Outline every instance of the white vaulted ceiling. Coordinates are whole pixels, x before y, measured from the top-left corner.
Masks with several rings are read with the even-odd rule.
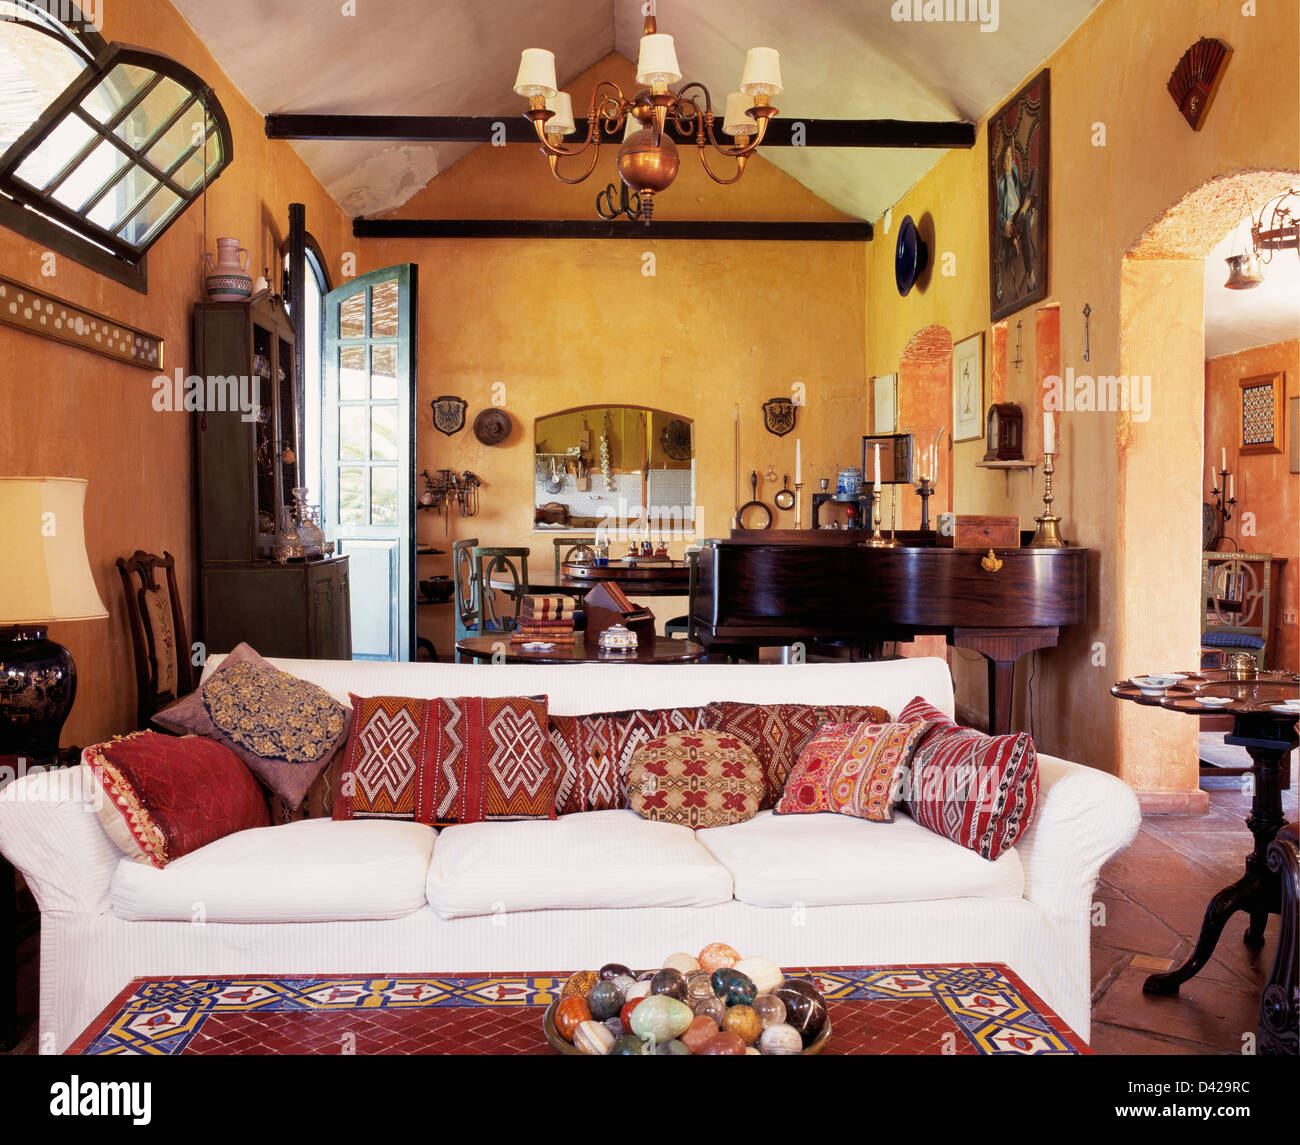
[[[643,23],[642,0],[359,0],[352,16],[338,0],[171,0],[259,113],[517,115],[523,104],[511,91],[521,49],[537,45],[554,50],[562,86],[615,50],[635,62]],[[896,22],[896,0],[658,0],[658,30],[674,36],[684,76],[705,82],[719,103],[737,85],[747,47],[762,45],[780,49],[785,90],[776,101],[782,119],[813,118],[976,120],[991,111],[1088,16],[1101,0],[983,0],[982,8],[997,13],[997,31],[982,31],[979,22]],[[294,145],[335,200],[351,215],[376,215],[400,205],[470,149],[464,145],[306,142]],[[844,213],[873,221],[901,197],[943,153],[939,151],[768,148],[764,155]],[[947,0],[947,10],[978,11],[981,3]],[[589,94],[574,91],[575,106]]]

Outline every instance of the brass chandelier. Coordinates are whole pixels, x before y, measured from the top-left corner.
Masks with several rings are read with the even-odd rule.
[[[582,144],[565,144],[564,137],[576,132],[571,97],[557,88],[554,53],[534,47],[523,52],[514,91],[530,101],[525,116],[532,121],[554,176],[566,184],[582,183],[595,168],[603,138],[625,133],[618,155],[618,171],[626,189],[616,205],[613,184],[597,198],[598,213],[609,219],[622,213],[650,224],[655,195],[671,186],[679,170],[678,147],[665,131],[670,116],[679,135],[694,136],[702,165],[709,176],[720,185],[734,184],[742,177],[748,159],[762,143],[770,118],[779,113],[770,100],[782,91],[779,52],[763,47],[749,49],[739,89],[727,97],[721,131],[735,141],[729,145],[717,142],[712,96],[703,84],[692,81],[675,92],[668,87],[682,79],[672,36],[658,33],[653,13],[646,18],[638,59],[637,82],[645,86],[629,99],[614,81],[601,81],[592,93],[587,112],[587,137]],[[571,177],[559,171],[559,160],[588,154],[585,168]],[[732,173],[725,177],[710,166],[710,152],[735,161]]]

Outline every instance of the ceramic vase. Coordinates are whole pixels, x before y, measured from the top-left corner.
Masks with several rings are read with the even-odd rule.
[[[247,301],[252,293],[252,280],[247,272],[248,254],[237,238],[217,238],[217,256],[215,262],[211,253],[205,253],[204,258],[208,271],[206,282],[208,300],[216,302]]]

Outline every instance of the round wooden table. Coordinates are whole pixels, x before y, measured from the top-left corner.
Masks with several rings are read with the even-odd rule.
[[[553,568],[535,569],[529,568],[528,591],[556,593],[583,599],[602,579],[614,581],[630,597],[689,596],[689,583],[677,574],[672,578],[643,576],[633,580],[615,576],[583,578],[567,576],[562,572],[557,576]],[[489,584],[494,589],[509,592],[517,587],[509,573],[499,572],[489,576]]]
[[[546,650],[525,650],[521,645],[511,644],[507,635],[476,636],[463,638],[456,643],[457,652],[482,660],[491,660],[499,653],[506,663],[530,663],[553,664],[586,663],[617,664],[625,663],[648,664],[680,664],[698,661],[705,655],[704,646],[693,642],[656,636],[652,638],[642,637],[635,653],[602,651],[599,647],[586,645],[583,634],[579,633],[573,644],[557,644]]]
[[[1241,910],[1250,918],[1244,941],[1252,947],[1261,947],[1268,914],[1279,912],[1281,899],[1278,874],[1269,870],[1266,853],[1271,842],[1284,823],[1280,789],[1282,769],[1289,767],[1290,752],[1298,746],[1297,729],[1300,709],[1286,710],[1281,701],[1300,698],[1300,674],[1285,672],[1260,672],[1256,678],[1242,679],[1227,671],[1183,672],[1180,682],[1158,694],[1145,693],[1129,679],[1112,686],[1112,695],[1123,700],[1197,716],[1230,715],[1234,722],[1232,733],[1224,737],[1227,744],[1244,747],[1251,757],[1254,786],[1251,815],[1246,821],[1256,845],[1245,860],[1245,876],[1210,899],[1194,950],[1182,967],[1147,977],[1143,989],[1148,994],[1165,995],[1177,993],[1179,986],[1199,972],[1209,960],[1230,917]],[[1230,701],[1209,707],[1199,701],[1203,695]]]

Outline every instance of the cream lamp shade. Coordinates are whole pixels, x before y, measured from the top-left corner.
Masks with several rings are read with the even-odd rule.
[[[671,84],[681,79],[681,73],[676,54],[673,36],[666,34],[657,33],[643,36],[640,42],[636,82],[650,86],[656,83]]]
[[[523,51],[514,89],[517,94],[526,98],[540,96],[549,99],[556,95],[557,89],[554,54],[550,50],[531,48]]]
[[[748,51],[739,90],[750,96],[763,95],[772,96],[779,95],[783,89],[778,50],[772,48],[756,47]]]
[[[758,130],[757,121],[747,113],[754,104],[753,97],[738,91],[728,95],[722,129],[724,133],[733,137],[742,136],[753,136]]]
[[[555,113],[551,119],[546,122],[545,129],[548,134],[569,135],[577,129],[574,121],[571,97],[568,93],[560,91],[555,96],[546,98],[546,108]]]
[[[102,619],[109,616],[93,580],[85,545],[84,506],[87,484],[86,479],[43,477],[0,477],[0,537],[0,625],[43,624],[59,621]]]

